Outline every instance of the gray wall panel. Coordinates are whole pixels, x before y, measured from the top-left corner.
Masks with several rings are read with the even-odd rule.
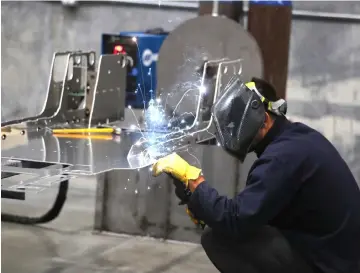
[[[335,145],[350,167],[359,182],[360,178],[360,156],[359,151],[360,145],[359,141],[360,129],[360,55],[360,23],[356,24],[321,22],[295,21],[292,27],[291,43],[287,97],[289,105],[289,117],[295,121],[302,121],[319,130]],[[358,2],[356,7],[360,6]]]

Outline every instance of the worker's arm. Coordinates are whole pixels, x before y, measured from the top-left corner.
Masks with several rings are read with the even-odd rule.
[[[257,160],[252,169],[248,177],[247,186],[242,192],[232,199],[222,196],[205,181],[193,185],[190,180],[189,186],[193,192],[188,203],[188,207],[195,217],[201,219],[210,227],[215,230],[234,236],[240,236],[245,232],[250,231],[262,225],[266,224],[278,214],[291,199],[298,189],[300,185],[295,182],[301,179],[291,179],[297,176],[300,170],[301,160],[292,159],[290,164],[287,158],[279,159],[275,158],[261,159]]]

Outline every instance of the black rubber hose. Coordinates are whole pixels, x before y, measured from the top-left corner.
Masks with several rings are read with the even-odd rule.
[[[55,219],[60,213],[66,200],[68,190],[69,182],[70,181],[66,180],[61,182],[60,181],[58,193],[55,201],[53,205],[50,210],[45,213],[44,215],[37,217],[32,217],[16,215],[4,213],[1,214],[2,221],[21,224],[28,225],[32,225],[46,223],[51,221]]]

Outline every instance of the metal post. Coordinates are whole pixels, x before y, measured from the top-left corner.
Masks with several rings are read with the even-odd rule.
[[[214,16],[223,15],[238,22],[242,22],[243,10],[243,2],[241,1],[200,1],[198,14],[200,15],[211,14]]]
[[[288,61],[291,27],[292,11],[292,7],[290,3],[287,5],[275,5],[278,1],[254,1],[249,3],[248,28],[249,32],[254,36],[261,50],[264,63],[264,79],[270,82],[276,89],[280,98],[285,98],[286,94],[286,88],[288,69]],[[290,1],[282,1],[286,3]]]

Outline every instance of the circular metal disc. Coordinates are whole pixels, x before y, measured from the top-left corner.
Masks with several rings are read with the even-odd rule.
[[[188,20],[172,31],[163,43],[159,52],[157,67],[157,95],[163,98],[165,94],[171,93],[170,97],[177,93],[183,94],[190,88],[199,85],[202,74],[195,71],[204,64],[204,59],[211,60],[226,58],[231,60],[242,59],[242,70],[241,79],[248,82],[253,77],[261,77],[263,73],[263,63],[260,50],[254,38],[238,23],[225,17],[216,17],[209,15],[205,15]],[[192,105],[189,107],[182,108],[182,111],[194,111],[186,108],[194,109],[194,100],[197,100],[192,96],[187,96],[182,104]],[[169,101],[165,104],[173,106],[179,100],[179,96],[175,96],[176,98],[171,102]]]

